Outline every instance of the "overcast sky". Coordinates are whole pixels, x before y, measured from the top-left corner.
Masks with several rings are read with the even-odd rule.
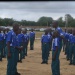
[[[45,1],[40,2],[42,1],[38,2],[33,2],[35,1],[31,2],[0,2],[0,17],[5,18],[5,17],[8,18],[14,18],[16,20],[22,20],[22,19],[26,20],[37,21],[40,17],[44,16],[51,17],[56,20],[57,19],[60,17],[64,17],[62,18],[64,19],[65,14],[71,14],[71,17],[72,15],[75,19],[75,2],[71,1],[73,2],[69,1],[71,2],[67,1],[66,3],[66,1],[62,2],[63,1],[58,2],[57,0],[57,2],[53,1],[54,2],[49,1],[45,2],[47,1],[43,2]]]

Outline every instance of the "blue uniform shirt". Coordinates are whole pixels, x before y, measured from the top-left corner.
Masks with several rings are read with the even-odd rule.
[[[27,37],[27,41],[29,41],[29,35],[30,34],[26,33]]]
[[[3,33],[0,33],[0,41],[3,41],[4,39]]]
[[[50,43],[51,39],[50,35],[42,35],[41,42],[44,43]]]
[[[60,33],[58,34],[63,35],[63,32],[61,28],[59,27],[56,28],[56,30]]]
[[[70,33],[69,38],[70,43],[74,43],[75,45],[75,36],[71,34]]]
[[[24,42],[26,42],[27,44],[28,40],[27,34],[24,34]]]
[[[8,38],[7,37],[7,33],[4,33],[6,34],[2,34],[4,35],[4,39]]]
[[[9,42],[10,42],[10,46],[17,47],[15,46],[19,46],[18,35],[17,37],[13,30],[12,30],[10,31],[9,31],[7,36],[6,43]]]
[[[62,29],[59,27],[58,27],[55,29],[59,32],[60,36],[62,35],[64,35]],[[62,42],[62,38],[60,37],[59,38],[60,42]]]
[[[65,38],[68,42],[69,40],[69,33],[66,32],[64,35]]]
[[[52,42],[52,50],[56,50],[56,46],[60,47],[59,46],[59,38],[54,38]]]
[[[50,40],[52,40],[52,35],[51,34],[47,34],[50,36]]]
[[[30,36],[29,34],[30,38],[35,38],[35,32],[30,32]]]
[[[21,34],[18,34],[18,39],[20,43],[23,42],[24,38],[24,36],[21,32]]]

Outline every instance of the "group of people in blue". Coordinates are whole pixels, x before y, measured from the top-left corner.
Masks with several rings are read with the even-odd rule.
[[[69,61],[69,65],[75,65],[75,29],[64,29],[66,30],[61,29],[58,25],[58,21],[53,21],[52,26],[54,29],[53,31],[51,28],[48,28],[46,29],[44,34],[42,35],[41,40],[42,54],[42,63],[40,64],[48,64],[48,60],[50,55],[49,56],[51,50],[52,52],[52,64],[51,62],[52,75],[61,75],[60,72],[60,60],[59,59],[61,51],[62,49],[64,52],[64,53],[66,56],[67,61]]]
[[[34,50],[34,44],[35,38],[35,34],[32,28],[30,33],[27,33],[27,29],[22,29],[24,30],[21,29],[18,23],[13,23],[13,29],[12,30],[6,29],[4,29],[0,28],[0,61],[2,61],[2,58],[7,58],[7,71],[6,75],[21,75],[21,74],[17,72],[17,64],[18,62],[22,63],[22,59],[25,59],[25,56],[27,56],[28,47],[29,41],[30,39],[30,50]],[[1,32],[2,31],[4,32]]]
[[[52,25],[54,29],[53,31],[51,28],[47,28],[41,38],[41,42],[42,56],[42,63],[40,64],[48,64],[48,60],[51,52],[52,50],[52,64],[51,62],[52,75],[60,75],[60,61],[59,59],[62,48],[63,48],[64,53],[66,56],[67,61],[69,61],[69,65],[75,65],[75,29],[66,29],[65,31],[61,29],[58,25],[58,21],[53,21]],[[13,23],[13,28],[12,30],[6,29],[4,29],[0,28],[0,61],[2,61],[2,58],[7,58],[8,63],[7,64],[7,74],[5,75],[21,75],[21,74],[17,72],[17,63],[20,62],[22,63],[22,59],[25,59],[25,56],[29,55],[28,54],[28,45],[30,40],[30,50],[34,50],[34,49],[35,33],[33,29],[31,29],[31,31],[28,35],[27,29],[23,29],[23,30],[21,29],[18,23]],[[4,32],[1,32],[2,31]]]

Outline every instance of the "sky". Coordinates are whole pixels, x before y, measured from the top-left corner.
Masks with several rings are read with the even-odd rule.
[[[53,1],[49,1],[45,2],[47,1],[43,2],[45,1],[39,1],[41,2],[37,1],[39,2],[35,1],[30,2],[28,1],[29,2],[24,1],[20,2],[22,1],[18,2],[0,2],[0,17],[3,18],[12,18],[16,20],[20,20],[18,21],[22,20],[37,21],[38,21],[39,18],[43,16],[51,17],[55,20],[59,18],[59,17],[63,17],[63,20],[65,18],[65,14],[69,14],[73,17],[75,18],[75,2],[73,1],[68,2],[70,1],[55,1],[51,2]]]

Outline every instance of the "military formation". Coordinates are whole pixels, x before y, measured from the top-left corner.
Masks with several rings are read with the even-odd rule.
[[[2,63],[2,58],[7,58],[7,71],[6,75],[21,75],[21,74],[17,72],[17,64],[18,62],[22,63],[22,60],[26,58],[24,57],[26,57],[28,52],[26,51],[28,51],[28,47],[29,41],[30,39],[30,50],[34,50],[34,44],[35,38],[35,34],[33,29],[32,28],[30,33],[27,33],[27,29],[22,29],[24,30],[21,29],[18,23],[13,23],[13,28],[11,31],[9,28],[5,29],[4,28],[0,28],[0,60]]]
[[[58,25],[58,21],[53,21],[52,26],[54,29],[53,31],[52,28],[47,28],[41,38],[41,44],[42,56],[42,60],[41,64],[48,64],[48,62],[51,52],[52,54],[52,64],[51,62],[52,75],[60,75],[60,59],[59,61],[60,54],[62,49],[63,51],[66,56],[67,61],[69,61],[69,65],[75,65],[75,29],[68,29],[62,30]],[[13,29],[11,30],[8,29],[10,28],[4,29],[0,28],[0,61],[2,61],[2,58],[7,58],[7,71],[6,75],[20,75],[22,74],[18,73],[17,68],[17,64],[18,62],[22,63],[22,60],[25,59],[25,58],[28,54],[28,45],[30,40],[30,50],[34,50],[34,49],[35,33],[33,29],[32,28],[29,34],[27,31],[27,29],[23,29],[23,30],[21,29],[18,23],[13,23]],[[2,31],[4,32],[1,32]]]
[[[52,64],[51,62],[52,75],[61,75],[60,72],[60,62],[61,58],[59,61],[59,59],[61,51],[62,49],[64,53],[65,56],[66,54],[66,60],[69,61],[69,65],[75,65],[75,28],[71,29],[67,29],[63,30],[58,26],[58,21],[53,21],[52,26],[54,29],[53,31],[51,28],[48,28],[44,31],[46,32],[42,35],[41,39],[41,43],[42,55],[42,63],[40,64],[48,64],[48,60],[51,52],[52,54]]]

